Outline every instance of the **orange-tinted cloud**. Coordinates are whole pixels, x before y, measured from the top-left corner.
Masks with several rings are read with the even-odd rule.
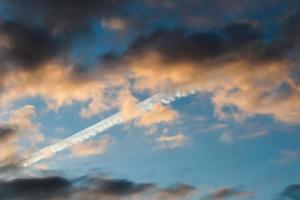
[[[11,162],[16,162],[20,156],[26,156],[29,152],[30,147],[24,148],[21,144],[22,141],[27,141],[33,146],[38,143],[43,141],[44,137],[42,133],[40,133],[39,124],[34,123],[33,121],[36,116],[36,112],[34,107],[30,105],[25,106],[20,108],[16,110],[10,112],[7,120],[1,120],[0,123],[0,144],[1,142],[0,149],[0,165]]]
[[[153,109],[145,113],[138,119],[138,123],[143,126],[148,126],[156,124],[163,122],[165,123],[174,121],[178,116],[178,113],[172,109],[170,108],[164,107],[161,105],[156,105]]]
[[[84,143],[76,144],[71,150],[73,155],[81,157],[95,155],[97,155],[105,153],[109,145],[113,143],[113,140],[110,138],[103,138],[97,141],[92,141]]]
[[[187,143],[189,139],[189,137],[183,134],[180,133],[175,135],[170,136],[166,135],[163,135],[156,139],[156,141],[159,147],[160,148],[165,149],[163,148],[168,148],[173,149],[185,146]]]

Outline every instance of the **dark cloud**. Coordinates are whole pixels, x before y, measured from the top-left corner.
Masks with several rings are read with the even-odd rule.
[[[155,196],[156,194],[167,193],[172,195],[179,199],[194,190],[194,188],[190,186],[181,184],[165,189],[158,188],[155,184],[147,183],[137,183],[124,179],[109,179],[98,177],[89,177],[85,176],[71,181],[61,177],[30,178],[24,179],[15,179],[8,181],[0,181],[0,199],[11,200],[50,200],[58,199],[62,200],[82,198],[83,197],[89,200],[104,199],[108,197],[112,197],[118,199],[122,199],[134,195],[142,195],[146,192],[152,192],[153,199],[160,198]]]
[[[0,158],[0,174],[1,174],[17,167],[16,163],[15,162],[16,155],[15,148],[13,145],[14,144],[18,134],[18,131],[16,127],[8,125],[4,125],[0,126],[0,153],[1,151]]]
[[[45,30],[41,28],[30,26],[14,21],[4,21],[0,23],[0,36],[8,44],[0,46],[1,50],[0,54],[1,58],[1,64],[10,68],[20,68],[29,70],[34,69],[48,61],[53,58],[57,54],[60,49],[61,44],[59,40],[51,35]]]
[[[281,34],[282,40],[285,40],[285,42],[292,46],[299,45],[300,43],[299,35],[300,31],[300,27],[299,23],[300,17],[300,11],[297,11],[288,16],[283,22],[282,25],[283,28]]]
[[[16,135],[17,133],[16,129],[12,127],[8,126],[1,126],[0,129],[0,143],[5,141],[5,142],[11,137]]]
[[[108,179],[104,179],[97,181],[97,188],[93,190],[93,193],[107,195],[123,196],[130,195],[143,192],[154,187],[154,185],[152,184],[137,184],[132,182],[125,179],[119,179],[121,180],[115,179],[110,180]]]
[[[60,0],[30,0],[25,2],[21,0],[14,0],[10,1],[4,1],[3,5],[5,15],[17,21],[15,22],[6,22],[2,23],[4,32],[10,36],[12,44],[0,54],[9,63],[28,67],[34,67],[40,65],[59,54],[62,46],[71,41],[74,35],[80,35],[83,33],[90,32],[93,22],[100,23],[101,18],[120,17],[126,21],[127,17],[132,18],[127,8],[132,2],[137,3],[135,0],[90,0],[82,1]],[[268,42],[268,38],[264,38],[261,30],[255,23],[245,22],[237,22],[231,23],[221,28],[208,31],[193,32],[184,30],[158,30],[151,33],[137,37],[128,48],[125,55],[134,56],[138,56],[146,52],[155,51],[162,55],[166,62],[191,61],[198,62],[207,59],[211,59],[230,54],[237,54],[253,60],[260,60],[279,59],[286,53],[286,49],[293,48],[298,39],[299,27],[297,21],[300,14],[295,14],[282,23],[282,30],[279,36],[270,42]],[[157,15],[165,15],[162,13],[153,11],[159,7],[163,6],[171,10],[184,9],[191,11],[195,8],[212,6],[216,4],[219,9],[228,9],[232,11],[232,6],[236,11],[240,7],[244,8],[249,6],[257,8],[260,4],[250,2],[246,1],[242,3],[235,0],[229,3],[222,0],[218,0],[211,4],[206,1],[161,1],[163,2],[145,0],[138,3],[150,6],[149,10]],[[144,17],[144,14],[138,13],[133,10],[136,16],[133,18],[144,20],[141,24],[146,24],[151,18]],[[111,63],[116,64],[110,56],[108,64],[106,55],[103,63],[112,67]],[[188,15],[187,11],[181,13]],[[66,48],[73,48],[70,45]]]
[[[0,199],[15,200],[39,200],[43,199],[44,200],[57,198],[63,196],[67,198],[68,191],[71,187],[71,183],[67,180],[63,178],[59,177],[50,177],[46,178],[41,178],[19,179],[15,179],[10,181],[4,182],[6,181],[0,181]]]
[[[0,2],[1,9],[0,32],[0,68],[1,76],[0,85],[6,74],[9,73],[12,69],[19,68],[27,70],[34,70],[39,68],[49,61],[55,58],[59,58],[65,62],[69,62],[69,54],[72,50],[74,43],[82,38],[81,36],[87,36],[83,33],[90,33],[93,28],[93,22],[100,23],[101,17],[112,16],[117,12],[120,14],[124,11],[124,5],[131,0],[88,0],[82,1],[60,0],[30,0],[25,2],[20,0],[5,1]]]
[[[157,53],[165,63],[191,62],[198,63],[207,60],[219,60],[222,58],[227,61],[242,59],[251,62],[275,62],[290,59],[290,55],[298,49],[300,44],[299,38],[300,30],[299,24],[300,12],[297,12],[284,17],[279,26],[277,33],[272,35],[264,34],[264,32],[258,23],[248,22],[236,22],[225,25],[222,27],[204,31],[187,31],[183,29],[159,29],[147,34],[142,34],[134,39],[122,56],[114,56],[110,53],[103,56],[101,63],[110,67],[114,64],[124,65],[124,60],[129,59],[142,57],[148,53]]]
[[[264,41],[261,30],[255,25],[250,23],[233,23],[222,27],[224,28],[209,31],[188,33],[183,30],[158,30],[146,35],[142,35],[136,38],[124,53],[123,58],[127,59],[128,58],[138,58],[153,52],[158,54],[164,62],[168,63],[189,62],[199,63],[205,60],[219,59],[221,57],[228,57],[233,59],[237,59],[243,56],[243,59],[256,60],[265,60],[264,52],[268,45]],[[113,57],[110,53],[102,57],[102,64],[108,64],[109,68],[113,64],[124,64],[124,59],[123,60],[118,56]]]
[[[224,27],[224,39],[227,44],[228,45],[232,48],[239,48],[244,45],[249,45],[249,44],[262,39],[262,34],[260,29],[253,24],[249,23],[233,23]]]
[[[108,15],[114,15],[114,13],[120,10],[130,0],[87,0],[83,1],[61,0],[30,0],[25,2],[21,0],[12,0],[6,1],[6,12],[11,15],[20,20],[29,22],[35,19],[40,21],[37,22],[42,22],[48,29],[56,33],[63,33],[68,35],[72,35],[80,33],[87,32],[91,27],[93,21],[100,21],[100,17]]]
[[[221,37],[217,34],[213,32],[193,33],[195,34],[187,35],[181,30],[174,30],[170,31],[166,30],[159,30],[154,32],[149,35],[137,37],[135,41],[130,45],[126,53],[130,56],[139,56],[152,51],[164,56],[165,60],[168,62],[179,60],[201,60],[210,57],[214,57],[222,53],[221,41]]]
[[[300,200],[300,184],[294,184],[287,186],[282,192],[280,195],[281,198],[289,200]]]
[[[265,54],[265,56],[276,57],[282,57],[288,55],[294,54],[295,50],[299,49],[300,42],[299,38],[300,30],[299,19],[300,21],[300,11],[298,10],[284,17],[280,24],[280,28],[278,32],[278,34],[270,44],[270,45],[266,47]]]

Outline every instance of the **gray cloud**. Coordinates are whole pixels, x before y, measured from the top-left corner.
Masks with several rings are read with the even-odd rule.
[[[0,198],[10,200],[39,200],[43,199],[44,200],[58,198],[63,196],[67,198],[68,194],[68,190],[71,188],[71,183],[67,180],[63,178],[59,177],[49,177],[47,178],[37,178],[21,179],[17,179],[9,181],[0,181]]]
[[[152,199],[159,199],[163,196],[154,196],[157,194],[167,194],[172,195],[172,197],[180,198],[196,190],[191,186],[182,184],[170,187],[171,188],[158,188],[155,184],[149,183],[137,183],[124,179],[111,179],[100,177],[92,177],[86,176],[71,181],[65,178],[61,177],[28,178],[24,179],[15,179],[8,181],[0,181],[0,198],[8,200],[51,200],[58,199],[62,200],[67,199],[76,199],[84,197],[86,199],[91,200],[111,198],[118,199],[129,198],[133,195],[152,195]]]
[[[300,184],[292,184],[288,186],[281,192],[280,196],[280,199],[293,200],[300,200]]]
[[[38,17],[46,28],[52,32],[58,33],[62,33],[70,36],[86,32],[90,30],[93,20],[99,20],[101,16],[110,15],[114,13],[123,11],[123,5],[128,3],[130,0],[88,0],[82,1],[60,0],[30,0],[25,3],[24,1],[20,0],[14,0],[12,1],[6,1],[4,5],[6,8],[6,14],[10,15],[21,21],[25,21],[28,23],[32,23],[32,20]]]
[[[130,194],[140,193],[155,187],[154,185],[149,183],[145,183],[137,184],[125,179],[100,179],[92,181],[95,186],[96,184],[96,188],[92,190],[92,193],[97,194],[108,195],[121,196],[132,195]]]
[[[0,143],[2,142],[6,142],[9,138],[17,134],[17,133],[16,129],[10,126],[1,126],[0,129]]]
[[[239,22],[231,23],[219,29],[208,31],[196,32],[188,34],[183,30],[157,30],[150,34],[137,37],[129,46],[124,56],[139,56],[152,51],[156,52],[164,58],[166,62],[190,61],[199,62],[205,59],[215,59],[221,56],[230,55],[235,55],[234,59],[242,57],[251,60],[261,61],[276,60],[284,58],[289,51],[293,50],[299,46],[299,38],[297,37],[300,33],[300,28],[297,22],[299,18],[299,13],[296,13],[289,16],[282,22],[280,30],[277,36],[274,36],[274,39],[270,41],[264,36],[262,31],[257,24],[245,22]]]
[[[0,37],[8,43],[6,45],[0,46],[1,68],[6,66],[8,68],[12,69],[16,68],[20,68],[28,70],[32,70],[48,61],[56,56],[59,52],[60,48],[62,44],[59,39],[54,37],[50,33],[45,30],[41,28],[23,24],[15,21],[2,21],[0,24]]]

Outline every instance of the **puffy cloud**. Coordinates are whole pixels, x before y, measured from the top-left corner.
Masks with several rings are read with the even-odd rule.
[[[17,127],[20,132],[25,136],[27,140],[34,144],[35,143],[43,141],[44,139],[43,135],[39,132],[39,124],[34,123],[33,120],[36,116],[36,112],[35,108],[31,105],[27,105],[23,107],[16,110],[11,113],[11,118],[10,116],[9,124],[12,124]]]
[[[163,135],[156,139],[157,144],[158,142],[159,148],[168,148],[173,149],[178,148],[184,146],[188,142],[189,138],[187,136],[180,133],[178,134],[170,136],[164,135]]]
[[[56,110],[62,106],[66,105],[70,105],[75,102],[84,102],[88,103],[88,107],[82,110],[82,115],[87,117],[98,113],[106,108],[103,97],[103,92],[104,86],[99,81],[92,79],[76,77],[74,68],[70,67],[65,67],[55,64],[49,64],[32,72],[21,71],[8,75],[5,82],[2,87],[2,90],[0,94],[1,98],[0,104],[3,106],[17,101],[22,99],[39,96],[47,102],[48,108]]]
[[[73,155],[83,157],[81,156],[86,156],[97,155],[102,154],[106,152],[109,145],[112,144],[113,140],[110,138],[103,138],[97,141],[92,141],[84,143],[80,143],[74,146],[71,150]]]
[[[211,93],[217,116],[224,119],[228,117],[238,119],[257,114],[267,114],[287,123],[299,123],[299,84],[290,76],[293,62],[290,56],[299,43],[293,35],[299,32],[297,21],[299,15],[295,14],[284,21],[278,34],[270,41],[265,40],[258,24],[247,22],[231,23],[217,30],[192,32],[188,33],[182,30],[159,30],[149,34],[137,37],[129,46],[123,55],[117,56],[108,53],[102,58],[100,70],[87,73],[76,73],[76,68],[59,66],[50,61],[59,52],[61,43],[58,35],[48,30],[26,27],[19,23],[11,23],[13,27],[4,32],[1,43],[6,53],[13,52],[19,52],[11,59],[18,63],[22,62],[31,67],[43,65],[32,71],[18,70],[14,73],[6,73],[1,98],[2,104],[33,96],[41,96],[47,103],[50,108],[56,109],[64,105],[70,105],[75,102],[88,102],[88,107],[81,109],[81,116],[88,117],[95,115],[107,108],[105,89],[111,87],[122,84],[128,80],[133,80],[133,88],[140,90],[161,91],[180,87],[194,88]],[[119,1],[113,3],[104,1],[97,2],[91,1],[70,6],[69,2],[46,1],[42,4],[36,2],[28,7],[19,7],[23,2],[15,1],[10,5],[18,9],[13,9],[15,14],[20,12],[26,16],[31,14],[27,9],[31,10],[36,6],[41,8],[43,22],[59,32],[65,32],[65,27],[70,26],[75,27],[73,23],[74,16],[80,13],[80,19],[76,20],[77,28],[89,24],[91,19],[101,13],[122,5]],[[61,14],[56,11],[64,8],[64,20],[52,20]],[[237,111],[229,113],[224,110],[229,106],[236,107]],[[34,43],[38,43],[42,46],[37,49],[29,47]],[[0,67],[2,72],[10,69]],[[23,41],[29,42],[28,49]],[[121,81],[117,83],[113,83],[112,79]],[[74,79],[74,73],[80,76]],[[115,67],[115,65],[122,65],[122,67]],[[31,55],[37,55],[36,59]],[[36,60],[34,64],[31,60]]]
[[[212,100],[215,106],[216,115],[223,119],[233,118],[239,120],[252,115],[261,114],[271,115],[284,122],[292,124],[299,123],[300,117],[298,111],[300,107],[299,103],[300,91],[296,79],[290,75],[297,69],[293,66],[296,62],[289,55],[293,53],[297,47],[297,41],[291,42],[287,38],[286,27],[282,24],[282,32],[273,40],[267,43],[258,26],[250,23],[233,23],[223,27],[218,31],[198,32],[187,34],[181,30],[165,31],[167,30],[156,31],[150,34],[141,36],[136,38],[121,57],[114,57],[110,56],[109,63],[115,65],[126,63],[134,81],[134,88],[138,90],[162,91],[174,88],[195,89],[212,94]],[[227,111],[230,106],[234,109]],[[107,57],[106,57],[104,64],[107,63]]]
[[[173,121],[178,118],[178,113],[172,109],[159,104],[155,105],[150,111],[143,111],[139,108],[137,106],[139,100],[133,96],[129,90],[127,89],[126,89],[119,92],[118,100],[121,113],[122,117],[126,120],[136,119],[136,121],[135,125],[140,126],[146,126],[146,127],[160,123],[167,123]]]
[[[139,116],[142,115],[142,111],[137,107],[137,105],[139,101],[138,99],[134,97],[128,89],[127,89],[120,91],[118,95],[118,101],[121,114],[122,118],[123,118],[126,120],[130,120]]]
[[[173,121],[178,117],[178,113],[172,109],[170,108],[165,107],[161,105],[156,105],[153,109],[143,114],[138,120],[139,125],[146,126],[148,126],[164,122],[165,123]]]
[[[36,116],[36,112],[34,107],[30,105],[25,106],[10,112],[7,120],[0,120],[0,133],[1,131],[0,141],[1,145],[0,146],[0,164],[1,168],[5,167],[14,168],[15,163],[17,165],[20,160],[20,158],[24,158],[29,152],[28,151],[36,144],[44,140],[43,134],[39,131],[39,124],[37,124],[33,121]],[[20,143],[25,141],[29,143],[29,145],[25,146]]]

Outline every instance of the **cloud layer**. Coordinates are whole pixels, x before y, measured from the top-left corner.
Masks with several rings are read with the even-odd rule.
[[[95,177],[85,177],[77,179],[73,181],[60,177],[29,178],[23,179],[16,179],[9,181],[0,181],[0,197],[9,200],[32,200],[39,199],[52,200],[57,199],[61,200],[70,199],[75,200],[84,198],[88,200],[101,199],[137,199],[143,198],[155,200],[162,199],[169,200],[186,199],[188,196],[193,195],[196,190],[194,187],[188,185],[180,184],[167,188],[160,188],[154,184],[150,183],[135,183],[125,179],[112,179],[94,176]]]

